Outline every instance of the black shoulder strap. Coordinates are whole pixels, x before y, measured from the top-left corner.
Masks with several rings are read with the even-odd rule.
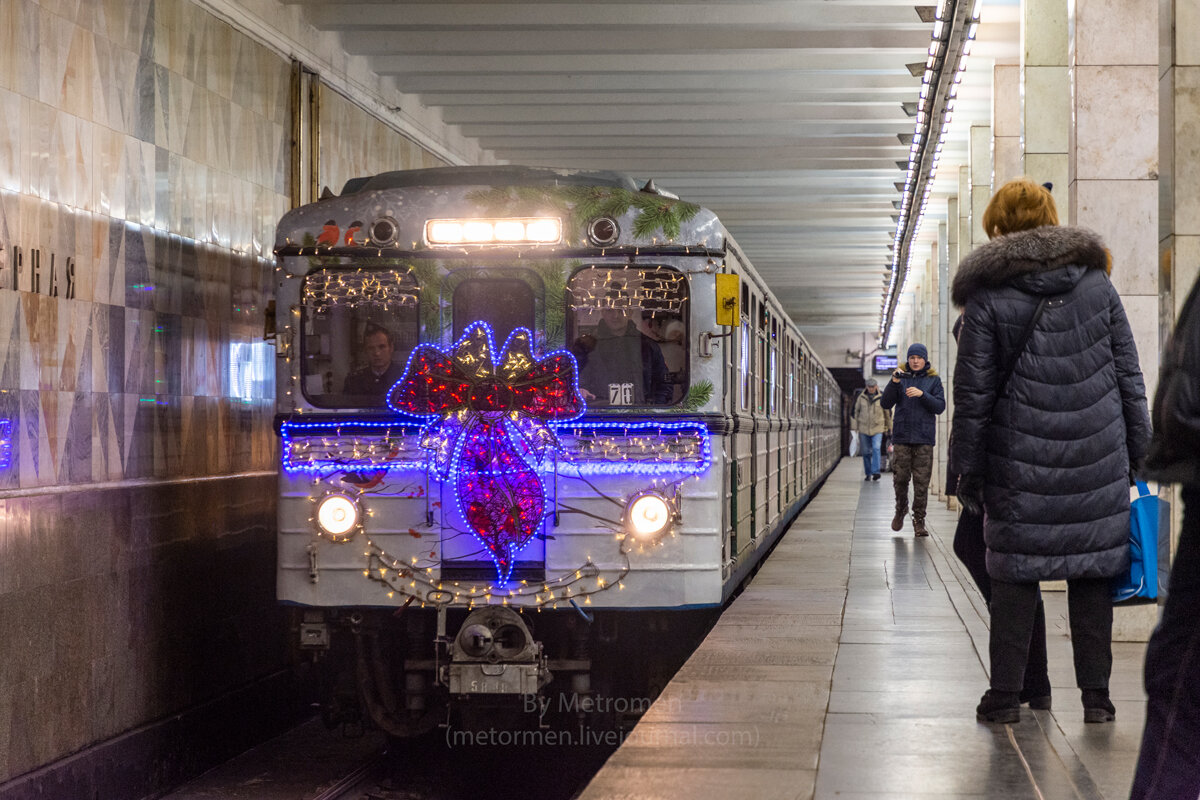
[[[1040,299],[1038,305],[1022,333],[1019,341],[998,382],[992,406],[993,413],[1015,369],[1016,364],[1025,350],[1038,321],[1043,313],[1049,298],[1043,294]]]

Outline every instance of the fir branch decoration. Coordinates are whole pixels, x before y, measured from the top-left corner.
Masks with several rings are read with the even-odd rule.
[[[695,411],[707,404],[712,397],[714,388],[712,382],[707,380],[696,383],[690,386],[687,394],[681,402],[680,405],[681,410],[688,411]]]

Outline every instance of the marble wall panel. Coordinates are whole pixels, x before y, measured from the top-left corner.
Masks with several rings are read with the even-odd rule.
[[[1159,298],[1156,293],[1149,295],[1122,295],[1121,300],[1132,329],[1146,386],[1148,402],[1152,400],[1156,388],[1160,362],[1159,328],[1158,315]]]
[[[1074,39],[1071,43],[1075,65],[1158,65],[1158,0],[1074,0],[1075,17],[1072,31]]]
[[[379,120],[363,113],[359,107],[341,95],[327,87],[323,87],[321,97],[321,175],[319,183],[338,191],[350,178],[393,170],[446,166],[445,162],[397,133]]]
[[[1173,39],[1175,46],[1175,56],[1174,63],[1178,66],[1200,66],[1200,37],[1194,34],[1200,30],[1200,0],[1175,0],[1174,5],[1175,17],[1175,31],[1192,32],[1192,35],[1181,35],[1168,38]]]
[[[22,4],[8,2],[0,4],[0,90],[15,91],[18,87],[17,80],[18,60],[17,62],[19,44],[18,39],[20,14],[24,11]]]
[[[1076,183],[1077,224],[1098,231],[1113,256],[1112,282],[1121,295],[1158,295],[1157,230],[1158,187],[1156,181],[1080,181]]]
[[[1055,66],[1027,66],[1024,70],[1024,97],[1023,132],[1026,153],[1045,153],[1066,152],[1070,134],[1071,116],[1071,106],[1069,74],[1065,67]]]
[[[1176,67],[1173,71],[1175,77],[1170,131],[1173,136],[1174,154],[1173,167],[1174,204],[1173,231],[1178,235],[1200,235],[1200,67]],[[1200,31],[1199,18],[1194,29]]]
[[[1173,291],[1172,327],[1183,307],[1192,286],[1200,277],[1200,235],[1174,236],[1169,241],[1173,249],[1172,266],[1174,270]]]
[[[1156,67],[1095,66],[1075,68],[1076,119],[1074,156],[1076,162],[1075,179],[1128,180],[1154,178],[1158,172],[1158,76]]]
[[[1066,66],[1068,56],[1068,27],[1067,0],[1026,0],[1022,3],[1023,15],[1022,35],[1023,47],[1023,63],[1027,66]]]
[[[24,152],[20,148],[20,129],[22,98],[14,92],[0,88],[0,192],[17,192],[21,190],[21,168]],[[0,56],[0,65],[4,57]]]
[[[8,0],[0,3],[0,416],[15,422],[12,462],[0,478],[0,783],[104,739],[192,707],[281,666],[283,649],[272,587],[274,478],[242,475],[273,470],[279,459],[273,429],[273,370],[234,392],[230,361],[250,355],[273,367],[273,353],[261,342],[263,310],[272,293],[274,225],[289,205],[290,62],[188,0]],[[343,102],[326,122],[334,182],[366,172],[442,163],[353,104]]]

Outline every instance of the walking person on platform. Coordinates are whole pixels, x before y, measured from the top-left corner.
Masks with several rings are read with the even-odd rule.
[[[1110,579],[1129,566],[1129,488],[1133,469],[1144,456],[1151,436],[1144,386],[1132,333],[1119,296],[1109,280],[1109,254],[1096,233],[1060,225],[1049,189],[1020,178],[1002,186],[988,204],[982,223],[991,240],[963,259],[952,285],[951,298],[964,312],[955,376],[951,471],[960,476],[956,493],[966,511],[983,512],[987,570],[992,582],[990,643],[991,687],[976,708],[979,721],[1009,723],[1017,720],[1041,580],[1065,580],[1077,686],[1081,689],[1085,722],[1108,722],[1116,717],[1108,686],[1112,664]]]
[[[851,431],[859,435],[865,474],[864,480],[879,480],[881,476],[881,445],[883,435],[889,431],[891,426],[891,412],[882,406],[882,398],[876,379],[868,379],[864,390],[856,400],[851,421]]]
[[[928,352],[924,344],[914,343],[908,348],[906,369],[896,369],[883,393],[881,404],[884,409],[892,409],[892,468],[896,502],[892,530],[900,531],[909,508],[908,488],[910,477],[913,485],[912,518],[915,537],[928,536],[925,524],[929,484],[932,476],[933,450],[936,434],[936,416],[945,410],[945,398],[941,380],[928,363]]]
[[[1168,592],[1160,621],[1151,638],[1145,657],[1144,682],[1147,695],[1146,721],[1130,800],[1167,800],[1200,798],[1200,280],[1193,285],[1163,359],[1154,405],[1154,434],[1143,477],[1182,485],[1183,515],[1177,550],[1172,561]]]

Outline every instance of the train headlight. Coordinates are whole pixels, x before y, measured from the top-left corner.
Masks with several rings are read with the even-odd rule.
[[[427,220],[425,228],[426,241],[431,245],[547,244],[556,244],[562,239],[562,224],[559,218],[512,218],[508,219],[443,219]]]
[[[646,491],[632,497],[626,509],[625,524],[628,532],[640,541],[650,542],[661,538],[669,529],[674,521],[675,511],[672,503],[665,496],[653,491]]]
[[[356,502],[343,494],[330,494],[318,501],[316,512],[316,523],[321,532],[338,541],[347,541],[358,526],[361,518],[360,510]]]

